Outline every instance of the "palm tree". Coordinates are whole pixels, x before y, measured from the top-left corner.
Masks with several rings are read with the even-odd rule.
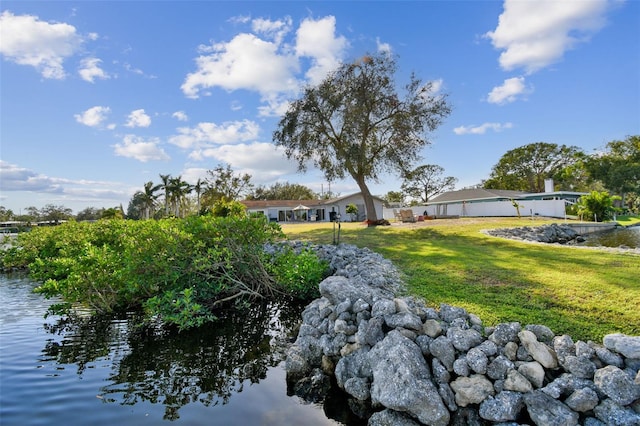
[[[192,189],[196,192],[197,214],[200,214],[201,204],[201,195],[203,191],[203,186],[205,182],[200,178],[199,177],[195,185],[193,185]]]
[[[180,175],[179,177],[169,179],[169,195],[172,206],[176,217],[180,217],[180,207],[184,200],[187,194],[191,192],[192,188],[190,184],[182,180]]]
[[[165,212],[165,216],[169,216],[169,201],[171,188],[170,185],[171,174],[163,175],[161,174],[159,175],[162,181],[161,187],[164,189],[165,196],[164,200]]]
[[[145,217],[145,219],[149,219],[155,205],[158,196],[154,193],[161,188],[161,185],[154,185],[152,181],[150,181],[144,184],[144,188],[142,200]]]

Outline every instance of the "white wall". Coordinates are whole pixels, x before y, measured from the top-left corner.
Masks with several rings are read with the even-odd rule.
[[[493,201],[491,202],[467,203],[452,203],[436,205],[422,206],[415,206],[411,208],[415,215],[423,215],[425,209],[429,216],[442,216],[499,217],[517,217],[517,211],[511,201]],[[550,217],[565,218],[565,204],[563,200],[519,200],[520,210],[521,216],[529,216],[536,215]],[[393,209],[384,209],[384,218],[389,220],[394,219]]]

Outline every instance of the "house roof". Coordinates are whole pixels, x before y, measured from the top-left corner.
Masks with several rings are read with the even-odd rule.
[[[525,200],[526,199],[543,199],[549,197],[558,197],[562,198],[573,197],[579,197],[586,194],[581,192],[560,191],[543,193],[530,193],[512,190],[501,190],[477,188],[446,192],[436,197],[426,204],[435,204],[452,203],[466,201],[466,202],[498,200],[513,199]]]
[[[301,204],[307,207],[314,208],[321,206],[330,206],[346,199],[356,196],[361,196],[360,192],[330,199],[312,200],[247,200],[239,201],[249,209],[282,208],[293,208]],[[380,198],[373,195],[373,198],[381,202],[384,201]]]
[[[314,208],[318,206],[323,205],[328,201],[326,200],[244,200],[239,202],[243,204],[249,209],[271,208],[280,207],[289,208],[293,208],[301,204],[308,207]]]
[[[509,190],[500,190],[477,188],[473,188],[471,189],[465,189],[447,192],[439,195],[428,202],[427,204],[447,203],[454,202],[480,200],[518,198],[527,193],[521,191]]]

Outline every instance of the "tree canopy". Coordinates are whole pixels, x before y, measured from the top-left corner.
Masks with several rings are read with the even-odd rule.
[[[449,190],[453,190],[458,179],[451,176],[443,176],[445,170],[441,166],[429,164],[425,164],[418,167],[411,171],[405,172],[404,177],[404,181],[401,188],[407,194],[412,197],[420,200],[421,202],[426,203],[433,197]]]
[[[232,201],[237,200],[248,194],[252,190],[253,186],[251,182],[251,177],[249,174],[235,173],[229,164],[219,164],[215,169],[207,171],[207,177],[205,180],[205,188],[202,194],[202,202],[205,207],[211,207],[218,201]]]
[[[606,146],[606,151],[592,156],[585,162],[585,166],[592,178],[601,181],[608,190],[623,197],[633,194],[640,194],[640,136],[637,135],[633,136],[629,136],[624,140],[620,141],[616,140],[609,142]]]
[[[544,180],[551,178],[562,187],[563,181],[562,171],[571,166],[584,157],[579,147],[540,142],[536,142],[509,151],[501,157],[498,163],[493,167],[489,179],[483,183],[486,189],[498,189],[517,190],[535,193],[540,193],[545,191]]]
[[[382,173],[406,171],[419,157],[420,150],[429,143],[427,132],[435,130],[450,113],[451,109],[446,96],[437,93],[432,83],[424,83],[413,74],[405,86],[402,99],[397,93],[395,79],[397,65],[393,57],[384,52],[373,56],[367,55],[355,62],[342,64],[318,85],[306,87],[302,96],[291,103],[273,135],[275,144],[284,148],[287,158],[297,160],[299,171],[306,171],[310,163],[322,170],[327,180],[332,181],[349,176],[355,180],[363,196],[367,217],[370,223],[378,220],[369,186],[368,181],[378,181]]]
[[[250,200],[309,200],[318,198],[318,194],[314,193],[310,188],[300,184],[294,184],[286,182],[277,182],[267,187],[260,185],[246,198]]]

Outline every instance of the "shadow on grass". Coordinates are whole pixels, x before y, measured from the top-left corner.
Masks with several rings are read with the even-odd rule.
[[[558,334],[569,334],[575,339],[599,341],[606,334],[616,332],[640,335],[640,285],[633,277],[640,276],[640,256],[614,254],[559,246],[524,243],[487,236],[477,231],[454,226],[444,229],[434,227],[408,228],[389,227],[361,228],[352,227],[341,230],[341,242],[371,249],[391,260],[405,276],[409,293],[422,298],[429,304],[436,307],[443,303],[460,306],[480,316],[486,325],[514,321],[525,324],[545,324]],[[332,228],[322,228],[289,235],[294,239],[303,239],[319,243],[332,243]]]

